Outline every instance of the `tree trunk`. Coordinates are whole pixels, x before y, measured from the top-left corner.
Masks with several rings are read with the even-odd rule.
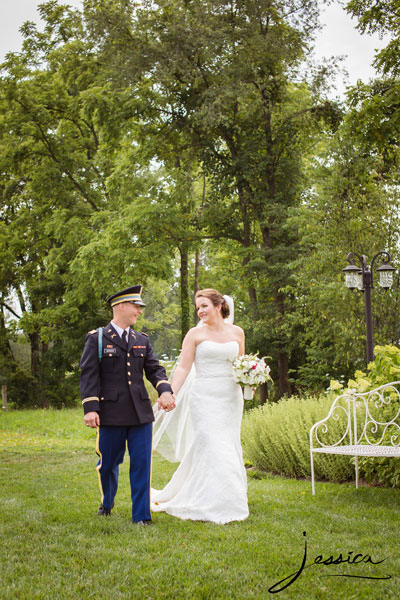
[[[5,358],[9,367],[12,369],[16,367],[16,363],[15,356],[12,349],[9,338],[4,316],[3,304],[0,309],[0,350],[2,354]],[[3,300],[3,294],[0,294],[0,300]]]
[[[289,380],[288,371],[288,354],[284,351],[280,351],[278,354],[278,371],[279,387],[280,397],[284,395],[291,395],[291,385]]]
[[[43,371],[44,367],[46,363],[45,356],[49,346],[47,342],[42,342],[40,350],[40,372],[39,387],[39,391],[40,403],[43,408],[49,408],[49,403],[46,390],[45,379],[45,375]]]
[[[238,182],[237,187],[240,201],[243,224],[243,231],[242,246],[249,249],[252,245],[250,220],[248,215],[247,208],[246,195],[241,182]],[[251,286],[249,286],[248,290],[250,305],[254,318],[258,320],[258,309],[257,296],[255,288]],[[245,272],[250,259],[248,255],[242,259],[242,265]]]
[[[198,283],[199,270],[200,256],[198,248],[195,253],[194,275],[194,283],[193,287],[194,295],[194,297],[199,288]],[[198,319],[196,307],[194,307],[193,318],[193,323],[195,326],[198,320]]]
[[[189,289],[189,280],[188,257],[188,248],[186,244],[184,244],[179,248],[181,260],[180,269],[180,287],[181,295],[180,293],[181,307],[181,339],[182,343],[186,334],[190,327],[190,312]]]
[[[2,385],[1,389],[2,395],[2,409],[7,410],[7,387],[6,385]]]
[[[39,376],[40,353],[39,346],[39,336],[37,332],[29,333],[30,344],[31,358],[30,365],[31,363],[31,373],[34,378],[38,380]]]
[[[260,385],[260,403],[261,405],[265,404],[268,399],[268,384],[266,383],[264,383]]]
[[[44,391],[44,387],[41,380],[41,368],[40,349],[39,336],[38,332],[34,332],[29,334],[30,343],[31,351],[31,372],[36,382],[37,388],[37,395],[38,403],[44,408],[48,408],[49,404],[46,396]]]

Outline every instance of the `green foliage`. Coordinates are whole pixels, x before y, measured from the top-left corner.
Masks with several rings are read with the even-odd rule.
[[[10,407],[21,408],[31,405],[32,406],[36,404],[34,400],[38,398],[38,385],[37,381],[26,368],[22,369],[20,366],[16,366],[12,373],[8,377],[6,381],[8,402]]]
[[[396,346],[390,344],[385,346],[375,346],[374,351],[374,361],[368,364],[368,373],[359,370],[355,372],[354,378],[348,380],[346,389],[350,390],[354,389],[357,393],[363,393],[371,390],[385,384],[396,381],[400,381],[400,349]],[[331,389],[339,390],[345,387],[340,382],[333,380],[331,383]]]
[[[332,396],[309,396],[305,398],[293,397],[281,400],[277,403],[267,404],[252,410],[245,414],[242,426],[242,440],[245,457],[255,466],[266,471],[292,477],[310,477],[309,431],[314,424],[327,416],[332,402]],[[320,455],[315,459],[315,474],[318,479],[325,479],[333,481],[345,481],[354,477],[354,469],[348,457],[342,456]],[[339,421],[334,421],[324,442],[337,441],[343,432],[343,423]]]
[[[74,352],[74,346],[85,331],[85,316],[79,315],[79,302],[65,301],[69,277],[68,270],[79,246],[89,240],[92,233],[89,220],[91,213],[97,210],[104,198],[104,179],[109,168],[98,151],[101,134],[94,113],[87,108],[88,90],[94,83],[99,70],[93,55],[91,42],[84,42],[80,14],[50,2],[41,6],[41,13],[46,22],[45,32],[39,32],[33,24],[24,26],[24,45],[21,54],[9,54],[2,68],[0,84],[0,102],[3,114],[0,124],[1,148],[0,207],[2,224],[7,228],[7,236],[0,235],[0,279],[6,298],[18,299],[20,317],[16,330],[22,332],[30,346],[30,364],[26,370],[25,380],[34,380],[34,386],[25,386],[18,372],[21,363],[12,351],[12,371],[18,371],[9,380],[11,397],[16,403],[69,405],[74,402],[77,395],[76,380],[67,375],[76,368],[78,357]],[[87,304],[86,312],[93,308],[93,300]],[[13,324],[8,323],[9,337]]]
[[[124,3],[109,3],[99,12],[94,1],[87,13],[88,27],[100,37],[103,61],[112,64],[112,81],[119,88],[129,82],[138,88],[145,114],[143,131],[152,135],[146,145],[171,173],[173,163],[182,176],[182,167],[190,174],[191,161],[197,163],[205,176],[200,211],[180,211],[175,227],[184,242],[179,248],[184,260],[184,244],[189,242],[188,229],[197,241],[206,238],[219,240],[222,246],[234,240],[232,262],[238,270],[230,273],[229,287],[234,287],[237,281],[246,294],[240,298],[247,306],[250,349],[272,355],[279,378],[280,394],[289,391],[288,366],[294,351],[287,315],[292,312],[292,299],[285,289],[292,277],[288,265],[298,251],[297,231],[288,222],[290,208],[297,207],[306,182],[306,164],[317,136],[336,125],[341,112],[322,96],[322,87],[302,76],[300,66],[305,61],[307,44],[317,27],[318,6],[310,2],[293,2],[289,16],[280,2],[260,0],[252,3],[211,2],[204,0],[194,3],[181,0],[169,0],[160,4],[147,4],[132,14]],[[182,177],[176,179],[183,190],[187,189]],[[127,37],[127,25],[136,33]],[[187,293],[180,304],[186,307]],[[175,205],[186,206],[176,198]],[[320,72],[317,78],[321,84],[323,79]]]
[[[145,331],[150,337],[151,343],[157,357],[166,360],[174,361],[180,352],[179,304],[179,301],[176,288],[172,288],[168,281],[149,279],[143,295],[146,303],[146,308],[143,315],[137,325],[139,329]]]
[[[395,458],[383,457],[371,458],[373,457],[362,457],[358,459],[359,472],[365,481],[374,485],[382,485],[386,487],[400,488],[400,464],[399,460]]]
[[[22,29],[24,40],[21,52],[8,54],[0,72],[0,300],[2,309],[18,301],[18,323],[1,320],[0,380],[8,383],[17,402],[69,405],[76,401],[79,358],[86,332],[108,321],[110,315],[104,300],[113,290],[140,282],[150,293],[144,323],[158,354],[174,358],[186,329],[195,323],[189,297],[200,287],[216,287],[235,297],[237,322],[246,330],[247,350],[270,356],[277,397],[294,390],[322,390],[331,377],[345,379],[363,365],[364,341],[362,294],[346,292],[338,274],[349,249],[390,250],[395,265],[399,257],[398,164],[398,83],[395,77],[353,89],[346,107],[326,99],[325,88],[331,69],[307,67],[308,49],[318,25],[318,2],[292,0],[289,11],[279,0],[247,2],[166,0],[160,3],[86,0],[81,13],[53,0],[39,6],[45,29],[28,22]],[[399,340],[400,291],[398,287],[389,293],[374,291],[374,329],[378,344]],[[21,333],[30,345],[30,364],[26,366],[26,379],[34,378],[27,397],[20,374],[21,363],[11,344]],[[367,11],[367,0],[350,3],[355,11]],[[394,0],[382,3],[392,12]]]
[[[292,295],[296,309],[288,317],[287,328],[292,332],[291,343],[296,350],[297,367],[292,373],[293,382],[300,391],[327,389],[329,379],[347,380],[357,369],[365,368],[365,309],[363,292],[345,289],[341,269],[347,265],[346,256],[349,251],[368,252],[369,262],[379,251],[388,250],[391,254],[393,263],[397,264],[399,257],[399,219],[396,170],[389,171],[381,151],[371,151],[372,133],[369,139],[365,133],[375,117],[373,111],[361,117],[363,107],[350,110],[335,133],[320,145],[318,159],[308,165],[314,181],[314,189],[305,195],[302,206],[292,213],[292,224],[299,232],[301,251],[291,263],[292,284],[285,289]],[[375,343],[384,344],[400,339],[400,330],[397,315],[400,308],[400,288],[396,284],[390,292],[375,286],[372,294]]]

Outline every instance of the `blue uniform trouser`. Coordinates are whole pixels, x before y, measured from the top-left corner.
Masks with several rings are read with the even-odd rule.
[[[123,461],[127,444],[130,457],[130,480],[132,504],[132,521],[151,520],[150,505],[150,487],[152,440],[152,423],[142,425],[129,427],[117,426],[100,426],[98,430],[98,446],[97,450],[100,457],[97,467],[102,497],[102,504],[109,509],[113,507],[118,485],[119,466]]]

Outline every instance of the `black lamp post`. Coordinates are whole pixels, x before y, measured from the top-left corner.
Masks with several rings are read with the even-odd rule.
[[[357,289],[364,291],[365,307],[365,315],[367,339],[367,363],[374,361],[373,340],[372,309],[371,306],[371,290],[373,287],[373,281],[374,265],[377,258],[381,256],[385,258],[383,265],[376,269],[378,276],[378,282],[381,287],[389,289],[393,286],[393,274],[395,270],[389,263],[391,259],[390,254],[386,252],[379,252],[373,258],[368,268],[366,256],[358,254],[354,252],[350,252],[346,257],[350,265],[341,270],[345,273],[345,285],[350,289]],[[359,258],[360,266],[354,264],[355,258]]]

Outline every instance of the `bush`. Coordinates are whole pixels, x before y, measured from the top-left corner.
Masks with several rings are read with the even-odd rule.
[[[266,404],[248,412],[243,419],[242,432],[242,441],[245,458],[258,468],[267,471],[291,477],[310,477],[310,469],[309,432],[313,424],[326,417],[328,413],[333,400],[333,395],[322,395],[303,398],[291,397],[272,404]],[[315,461],[315,474],[317,478],[333,481],[345,481],[354,478],[354,469],[350,457],[326,455],[320,454]],[[335,422],[330,429],[330,437],[336,441],[342,426],[340,422]]]
[[[400,349],[393,345],[388,345],[384,346],[376,346],[374,350],[375,360],[368,364],[368,373],[359,370],[355,372],[354,379],[350,379],[347,384],[347,389],[354,389],[360,393],[366,392],[385,384],[395,381],[400,380]],[[331,389],[339,392],[343,389],[343,385],[334,379],[331,383]]]
[[[366,457],[364,458],[359,458],[359,472],[365,481],[372,484],[384,485],[385,487],[400,488],[400,462],[398,458],[382,457],[373,458],[371,457]]]
[[[10,407],[19,408],[30,405],[30,399],[36,397],[38,393],[38,386],[34,377],[26,370],[20,367],[17,367],[8,378],[6,382],[7,388],[8,400]]]

